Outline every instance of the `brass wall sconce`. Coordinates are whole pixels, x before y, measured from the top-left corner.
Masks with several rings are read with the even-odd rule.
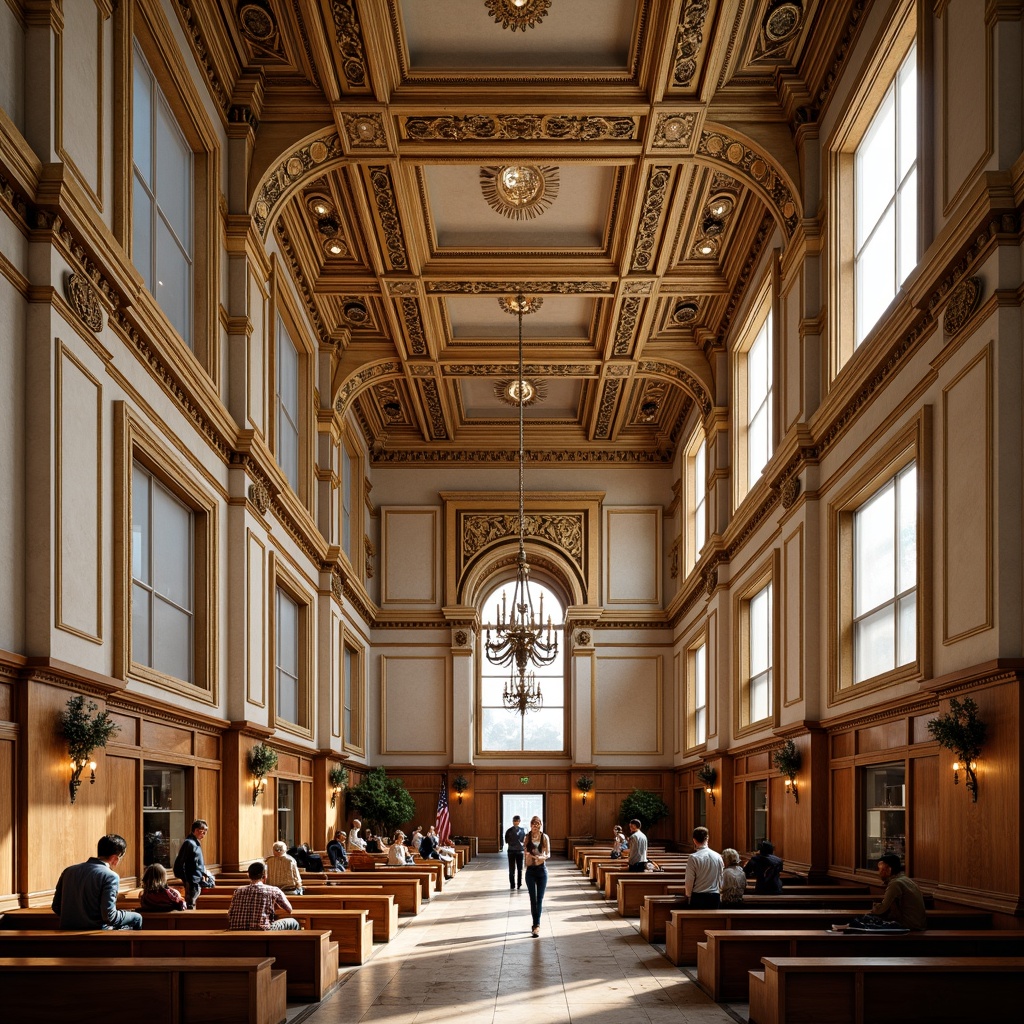
[[[87,761],[85,758],[77,760],[71,759],[70,764],[72,772],[69,784],[71,800],[74,804],[78,789],[82,783],[81,776],[84,769],[87,765],[90,770],[90,784],[95,784],[96,778],[95,772],[97,765],[94,760]]]
[[[459,775],[453,779],[452,785],[457,795],[459,804],[461,805],[463,801],[463,793],[468,789],[469,783],[468,779],[465,776]]]
[[[266,744],[261,742],[249,750],[247,757],[247,764],[252,777],[252,806],[255,806],[258,799],[266,790],[266,775],[277,767],[278,761],[277,752]]]
[[[59,726],[60,732],[66,742],[71,772],[69,783],[70,800],[73,805],[82,782],[81,776],[87,766],[90,770],[90,784],[95,784],[97,763],[92,756],[94,749],[105,747],[110,737],[119,732],[120,728],[110,717],[106,711],[94,715],[98,708],[97,704],[81,695],[76,695],[68,700],[60,717]]]
[[[787,795],[792,794],[798,803],[798,786],[795,778],[790,777],[785,780],[785,787]]]
[[[252,805],[255,806],[258,799],[265,792],[266,786],[266,779],[263,777],[253,778],[252,785]]]
[[[713,766],[705,763],[700,766],[696,773],[696,777],[704,786],[705,793],[711,800],[712,806],[716,806],[716,798],[714,788],[717,778],[717,772]]]
[[[330,770],[328,777],[329,784],[332,786],[332,794],[330,804],[331,810],[336,807],[338,797],[348,783],[349,777],[348,770],[342,766],[336,766]]]
[[[963,761],[958,760],[953,762],[953,777],[954,785],[959,785],[959,772],[964,771],[966,779],[965,783],[968,790],[973,796],[974,802],[977,801],[977,760]]]
[[[588,776],[582,775],[576,781],[576,786],[582,795],[581,805],[585,807],[587,802],[588,793],[594,788],[594,779]]]
[[[939,745],[953,753],[957,757],[953,764],[954,785],[959,783],[959,772],[963,771],[966,776],[966,788],[976,803],[978,798],[977,760],[981,753],[987,733],[987,724],[980,719],[978,704],[970,697],[960,700],[954,697],[949,699],[949,711],[928,723],[928,730]]]
[[[801,756],[792,739],[787,739],[782,746],[772,753],[772,762],[777,771],[786,778],[785,786],[787,795],[792,793],[795,802],[799,803],[798,785],[795,777],[801,766]]]

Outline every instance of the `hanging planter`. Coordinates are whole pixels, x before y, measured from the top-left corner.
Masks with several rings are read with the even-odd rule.
[[[93,716],[99,707],[94,701],[87,701],[83,695],[76,695],[68,700],[60,718],[60,733],[66,741],[72,774],[69,784],[71,804],[75,803],[78,789],[82,783],[81,774],[88,764],[91,770],[90,784],[95,784],[96,762],[91,758],[95,748],[104,748],[111,736],[119,732],[120,728],[105,711]]]
[[[594,786],[594,779],[585,775],[581,775],[576,781],[576,788],[582,793],[582,805],[586,806],[587,797]]]
[[[801,756],[792,739],[787,739],[783,745],[772,753],[772,762],[777,771],[787,779],[786,784],[787,793],[791,792],[797,802],[799,798],[796,776],[801,766]]]
[[[701,764],[695,773],[696,778],[704,787],[706,793],[711,799],[713,806],[716,804],[716,799],[714,789],[717,779],[717,770],[710,764],[705,762]]]
[[[948,712],[929,722],[927,727],[929,732],[939,745],[955,754],[957,758],[953,766],[955,784],[959,783],[959,771],[964,771],[966,778],[966,787],[976,803],[978,793],[977,764],[987,732],[987,726],[978,716],[978,706],[972,698],[966,698],[962,701],[950,697]]]
[[[253,778],[252,787],[252,805],[255,806],[257,800],[265,789],[265,781],[266,775],[278,766],[278,754],[273,748],[261,742],[249,750],[247,758],[247,766]]]
[[[332,788],[332,793],[330,805],[332,809],[336,806],[337,798],[341,791],[347,786],[349,779],[349,774],[348,769],[342,766],[336,765],[330,771],[328,777],[329,783]]]

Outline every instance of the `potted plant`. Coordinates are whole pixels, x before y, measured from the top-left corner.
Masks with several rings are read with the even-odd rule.
[[[349,779],[349,773],[347,768],[339,765],[336,765],[330,769],[328,777],[329,784],[332,788],[332,793],[330,805],[332,809],[336,806],[337,798],[340,792],[347,786]]]
[[[582,805],[585,806],[587,801],[587,796],[594,786],[594,779],[586,775],[581,775],[576,781],[576,788],[582,793]]]
[[[388,778],[383,767],[378,767],[369,772],[360,783],[350,791],[352,805],[359,814],[364,823],[378,833],[382,833],[390,836],[396,827],[411,820],[415,814],[415,803],[400,777]]]
[[[626,826],[631,819],[641,820],[643,829],[650,829],[670,815],[670,809],[660,796],[650,791],[634,788],[630,794],[623,800],[620,806],[619,820],[621,825]]]
[[[97,704],[81,695],[76,695],[68,700],[60,718],[60,731],[66,742],[72,770],[69,786],[71,804],[75,803],[78,788],[81,784],[81,774],[86,765],[91,765],[91,783],[95,784],[95,771],[96,765],[91,756],[95,748],[104,748],[111,736],[120,731],[120,727],[112,720],[106,711],[93,715],[98,709]]]
[[[249,749],[247,757],[248,768],[253,778],[252,803],[254,807],[257,800],[265,788],[265,776],[278,766],[278,754],[273,748],[262,742]]]
[[[977,705],[973,699],[968,697],[961,701],[955,697],[950,699],[948,712],[929,722],[927,728],[939,745],[955,754],[957,759],[954,763],[954,784],[959,782],[959,769],[966,773],[966,786],[976,803],[978,783],[976,773],[977,763],[987,732],[987,725],[979,718]]]
[[[801,765],[801,756],[792,739],[787,739],[782,745],[772,753],[772,763],[779,773],[787,778],[786,786],[787,792],[791,792],[798,802],[798,792],[796,780],[796,775]]]

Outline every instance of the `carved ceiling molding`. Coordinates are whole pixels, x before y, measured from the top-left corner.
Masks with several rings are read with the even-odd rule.
[[[449,433],[441,400],[440,392],[436,378],[421,378],[419,385],[429,415],[431,436],[431,440],[449,440]]]
[[[629,141],[638,138],[641,122],[640,116],[585,116],[537,113],[533,114],[496,114],[409,116],[398,118],[402,137],[410,141],[443,141],[447,143],[469,141],[537,141],[546,140],[588,142]]]
[[[518,375],[518,364],[514,363],[465,364],[445,363],[442,368],[445,377],[502,377]],[[593,364],[556,364],[533,362],[524,364],[524,377],[566,377],[597,376],[597,366]]]
[[[361,30],[354,0],[331,0],[331,12],[345,81],[350,89],[366,88],[366,59]]]
[[[769,202],[770,207],[775,211],[787,237],[791,236],[796,227],[799,217],[798,205],[789,184],[766,156],[751,146],[747,141],[732,135],[720,128],[703,130],[695,152],[715,166],[726,168],[731,176],[739,175]]]
[[[408,260],[397,207],[396,195],[390,169],[385,166],[370,166],[368,170],[375,205],[380,223],[384,233],[387,259],[391,270],[408,270]]]
[[[174,0],[178,15],[196,61],[205,74],[214,98],[222,112],[226,113],[230,106],[230,98],[215,69],[195,14],[191,0]]]
[[[668,166],[654,166],[649,170],[640,222],[634,242],[631,271],[650,271],[654,253],[655,241],[664,208],[672,172],[672,168]]]
[[[385,151],[390,149],[383,117],[374,111],[364,113],[347,113],[342,115],[342,122],[344,129],[344,141],[349,152],[356,152],[372,150]]]
[[[527,28],[533,28],[545,17],[551,7],[551,0],[502,0],[484,0],[489,15],[504,29],[510,29],[514,34],[517,30],[525,32]]]
[[[313,175],[322,175],[332,163],[341,159],[344,155],[339,134],[334,127],[322,130],[314,136],[309,138],[265,174],[257,191],[252,207],[254,223],[261,236],[266,239],[269,224],[281,204]]]
[[[596,440],[606,440],[610,438],[612,423],[623,387],[624,381],[620,378],[605,380],[600,399],[597,421],[593,435]]]
[[[672,86],[678,88],[684,88],[690,85],[696,72],[698,59],[703,43],[703,31],[710,5],[709,0],[688,0],[682,9],[676,30],[675,61],[673,69]]]
[[[602,448],[582,449],[559,448],[555,450],[530,449],[529,458],[531,464],[592,466],[663,465],[671,461],[671,454],[663,450],[644,450],[635,448],[622,450]],[[448,448],[414,449],[396,449],[388,447],[375,454],[374,462],[380,464],[462,464],[485,465],[515,465],[518,459],[518,450],[491,450]]]
[[[404,378],[403,364],[398,360],[387,360],[367,365],[362,367],[347,379],[340,388],[335,400],[335,410],[343,416],[347,411],[349,405],[356,395],[365,388],[382,379],[389,378]]]
[[[689,151],[693,143],[697,121],[697,112],[689,111],[687,112],[662,112],[657,115],[651,144],[653,149]]]
[[[412,355],[423,356],[428,354],[427,341],[419,301],[415,298],[403,297],[398,300],[401,310],[410,352]]]
[[[628,297],[622,302],[616,327],[613,345],[613,356],[629,356],[643,302],[642,298]]]
[[[585,544],[586,514],[582,511],[569,513],[535,512],[527,513],[524,518],[525,533],[528,538],[546,540],[560,550],[582,572],[585,568]],[[480,552],[497,543],[517,539],[519,528],[518,512],[491,512],[487,513],[461,512],[458,517],[460,537],[460,571]]]
[[[661,377],[676,383],[692,396],[697,403],[704,417],[708,416],[711,412],[713,407],[711,397],[700,380],[693,374],[677,364],[653,360],[642,360],[638,363],[637,370],[639,374]]]
[[[581,294],[612,295],[615,290],[615,282],[607,281],[511,281],[426,281],[427,292],[431,294],[444,294],[515,295],[520,293],[576,295]]]
[[[833,52],[832,61],[824,75],[821,83],[810,107],[798,110],[798,120],[802,122],[816,121],[819,114],[827,102],[833,88],[840,78],[845,63],[854,46],[862,24],[865,11],[871,0],[853,0],[842,35]]]
[[[805,15],[803,4],[797,0],[775,0],[769,6],[762,19],[756,44],[751,58],[754,63],[761,61],[776,63],[792,56],[799,38]]]

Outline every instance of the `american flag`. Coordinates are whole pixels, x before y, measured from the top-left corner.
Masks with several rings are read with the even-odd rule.
[[[442,778],[439,792],[435,825],[436,830],[441,843],[447,845],[450,837],[451,825],[449,811],[447,785],[447,773]]]

